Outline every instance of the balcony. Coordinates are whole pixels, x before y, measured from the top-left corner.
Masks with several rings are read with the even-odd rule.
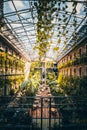
[[[87,64],[87,56],[85,55],[83,55],[83,56],[75,59],[74,61],[74,65]]]
[[[59,96],[55,97],[51,96],[47,97],[41,97],[38,96],[34,97],[0,97],[0,129],[3,130],[25,130],[65,130],[87,130],[87,115],[86,117],[87,109],[87,98],[85,97],[64,97],[66,96],[57,97]]]
[[[70,67],[70,66],[74,66],[78,65],[87,64],[87,58],[86,54],[84,55],[83,55],[80,57],[70,60],[67,62],[61,63],[58,67],[59,70],[63,68]]]

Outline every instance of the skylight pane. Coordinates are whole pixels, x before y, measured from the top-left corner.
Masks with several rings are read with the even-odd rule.
[[[36,44],[37,39],[37,24],[41,17],[39,17],[43,14],[39,14],[42,12],[38,12],[37,14],[37,9],[35,8],[34,3],[35,1],[19,0],[9,0],[11,1],[4,2],[4,12],[5,22],[7,26],[3,28],[3,30],[4,34],[8,36],[9,34],[9,38],[13,38],[10,35],[11,33],[14,34],[14,40],[15,38],[17,39],[12,41],[14,42],[17,43],[18,46],[18,42],[19,40],[19,45],[21,50],[23,51],[23,49],[25,53],[31,50],[29,56],[32,58],[34,58],[34,54],[35,54],[37,58],[38,54],[38,50],[33,50],[33,48]],[[86,14],[84,11],[84,4],[80,3],[79,4],[77,0],[77,4],[76,6],[74,2],[68,2],[57,1],[56,5],[54,6],[58,9],[52,13],[52,21],[53,27],[51,31],[53,31],[52,42],[51,46],[50,44],[50,48],[48,51],[46,55],[47,57],[51,57],[54,59],[55,59],[58,51],[54,51],[53,48],[56,47],[60,47],[60,50],[62,56],[62,51],[66,45],[65,46],[65,42],[67,45],[69,42],[73,45],[74,44],[73,35],[76,31],[77,33],[81,27],[83,23],[81,23]],[[76,7],[76,13],[73,13],[74,9],[75,5]],[[58,4],[58,3],[60,3],[60,8]],[[48,25],[44,25],[42,26],[46,26]],[[50,37],[48,40],[50,41]],[[52,11],[52,7],[51,10],[49,11]],[[43,16],[45,14],[44,12]],[[48,33],[51,34],[51,32]],[[38,45],[39,43],[39,42],[37,43]],[[69,48],[68,46],[67,50]],[[76,24],[75,22],[76,19]],[[41,36],[42,37],[43,33]],[[73,42],[70,41],[72,40]],[[65,7],[66,5],[66,9]],[[28,55],[27,53],[26,55]],[[8,31],[5,31],[6,30]],[[64,54],[64,51],[63,52]]]
[[[12,1],[7,1],[9,2],[5,2],[4,5],[4,14],[5,14],[15,11],[15,9],[12,3]]]

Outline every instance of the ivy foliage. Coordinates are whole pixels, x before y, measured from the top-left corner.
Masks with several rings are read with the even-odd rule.
[[[36,47],[35,45],[34,49],[38,49],[39,53],[38,51],[40,57],[44,57],[45,56],[47,51],[49,50],[50,46],[52,43],[52,39],[51,39],[53,34],[53,30],[54,24],[52,23],[53,19],[53,14],[56,10],[55,6],[55,2],[53,1],[47,0],[49,1],[44,1],[40,0],[40,1],[34,3],[35,9],[36,7],[37,15],[38,15],[37,18],[38,19],[37,24],[37,30],[36,34],[37,32],[37,36]]]
[[[63,1],[59,0],[60,1],[52,0],[54,1],[48,0],[41,0],[37,1],[34,1],[34,5],[32,6],[36,9],[37,15],[36,32],[36,39],[37,37],[36,44],[33,48],[38,50],[39,58],[44,57],[49,49],[52,43],[53,43],[52,38],[54,35],[54,28],[56,23],[57,31],[57,36],[58,38],[57,43],[57,47],[54,47],[53,50],[54,51],[58,52],[60,48],[60,44],[64,44],[65,46],[65,50],[67,49],[67,45],[70,38],[69,35],[69,25],[75,30],[76,28],[78,24],[76,15],[77,13],[77,3],[78,2],[74,1],[71,2],[72,10],[70,17],[69,16],[69,11],[68,13],[69,5],[67,1]],[[72,37],[76,39],[77,39],[77,36],[76,31],[74,32],[73,30]],[[75,39],[75,45],[77,41]],[[54,25],[54,21],[56,21],[56,22]],[[61,39],[63,38],[64,40]]]

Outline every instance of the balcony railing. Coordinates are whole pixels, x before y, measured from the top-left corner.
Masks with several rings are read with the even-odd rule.
[[[63,68],[64,68],[77,65],[86,64],[87,64],[87,56],[86,55],[82,55],[84,56],[80,57],[70,60],[67,62],[61,63],[58,67],[59,70]]]
[[[81,56],[83,57],[76,58],[74,61],[74,65],[85,64],[87,64],[87,56]]]
[[[85,97],[63,97],[41,97],[37,96],[39,97],[0,97],[0,130],[87,130],[87,98]]]

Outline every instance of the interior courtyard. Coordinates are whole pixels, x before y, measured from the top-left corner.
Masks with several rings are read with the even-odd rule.
[[[63,130],[87,130],[87,0],[0,0],[0,130]]]

